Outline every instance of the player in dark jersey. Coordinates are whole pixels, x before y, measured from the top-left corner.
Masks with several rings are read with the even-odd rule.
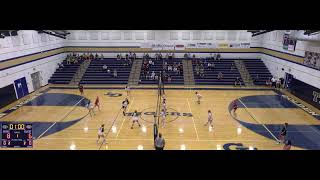
[[[129,100],[126,98],[122,103],[123,116],[125,116],[126,111],[129,104]]]
[[[236,111],[238,108],[237,101],[235,99],[232,104],[233,108],[233,113],[236,113]]]
[[[84,93],[84,87],[79,83],[78,87],[81,95],[85,94]]]
[[[283,150],[290,150],[291,148],[291,140],[287,140],[285,143],[285,144],[283,148]]]
[[[106,142],[104,131],[104,124],[102,124],[98,131],[98,136],[97,143],[99,143],[100,138],[103,138],[103,143],[107,143]]]
[[[98,108],[100,112],[100,101],[98,95],[97,98],[96,97],[94,108],[97,107],[98,107]]]
[[[288,123],[285,123],[282,128],[280,134],[279,138],[280,142],[284,143],[285,142],[286,134],[287,136],[287,131]]]

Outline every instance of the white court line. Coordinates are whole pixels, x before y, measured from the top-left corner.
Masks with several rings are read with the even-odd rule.
[[[254,116],[254,115],[249,112],[247,107],[241,100],[241,98],[239,98],[239,100],[244,106],[249,115],[256,121],[262,125],[271,135],[278,143],[279,141],[275,135],[261,122],[257,120]]]
[[[196,134],[198,142],[199,140],[199,138],[197,130],[193,116],[190,118],[192,118],[194,127],[195,129]],[[186,98],[188,103],[188,108],[189,106],[190,113],[192,113],[190,105],[188,98]]]
[[[118,132],[116,136],[116,140],[118,136],[119,135],[124,123],[126,119],[126,115],[123,119],[122,123],[121,124]],[[131,105],[132,105],[134,101],[134,96],[132,100],[132,101],[129,106],[128,109],[127,113],[130,109],[131,107]]]
[[[78,101],[73,107],[71,111],[70,111],[65,115],[63,117],[59,122],[61,121],[69,115],[74,109],[77,105],[78,104],[84,99],[84,97]],[[39,135],[37,139],[39,139],[50,129],[59,121],[57,121],[55,122],[41,134]]]

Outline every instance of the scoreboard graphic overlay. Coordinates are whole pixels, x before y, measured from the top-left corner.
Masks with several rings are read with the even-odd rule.
[[[32,124],[24,123],[1,123],[1,147],[4,148],[32,148],[33,146],[32,126]]]

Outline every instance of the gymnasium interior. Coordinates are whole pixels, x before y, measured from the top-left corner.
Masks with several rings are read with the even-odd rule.
[[[160,133],[165,143],[162,149],[167,150],[314,150],[320,149],[320,35],[318,30],[0,30],[0,112],[1,150],[154,150]],[[91,109],[88,105],[98,100],[100,105]],[[124,112],[122,104],[126,98],[130,102]],[[211,126],[208,123],[208,110],[212,112]],[[132,121],[135,113],[138,117],[139,126]],[[103,137],[100,128],[104,124]],[[165,108],[163,104],[164,97],[166,102]],[[165,109],[165,116],[160,114]]]

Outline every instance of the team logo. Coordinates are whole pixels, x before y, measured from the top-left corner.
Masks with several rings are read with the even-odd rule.
[[[241,143],[228,143],[223,145],[224,150],[249,150],[250,148],[245,146]],[[253,150],[257,150],[257,148],[253,147]]]
[[[104,94],[110,97],[119,97],[123,95],[120,93],[115,93],[109,92]]]
[[[166,115],[166,122],[171,122],[176,120],[180,117],[191,117],[193,116],[192,113],[179,112],[174,109],[169,107],[167,110]],[[151,107],[146,109],[145,109],[139,112],[137,112],[138,116],[140,116],[141,119],[147,122],[153,123],[157,113],[155,111],[156,108],[155,107]],[[132,116],[133,114],[133,112],[124,113],[126,114],[126,116]],[[160,117],[159,117],[160,119],[162,118]]]

